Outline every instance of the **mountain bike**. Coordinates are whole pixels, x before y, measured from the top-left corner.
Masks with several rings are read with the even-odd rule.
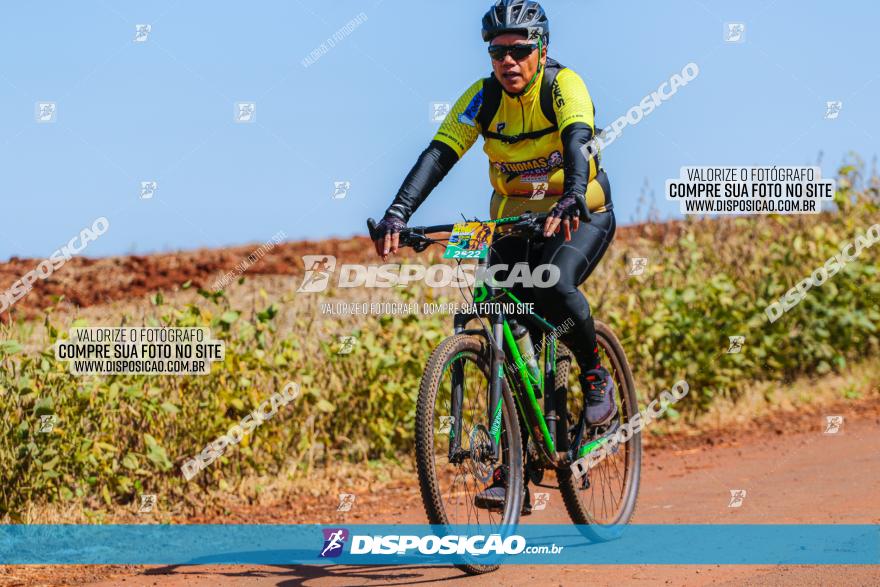
[[[415,426],[417,464],[421,495],[430,525],[477,525],[495,528],[517,525],[525,497],[527,477],[535,486],[555,488],[543,482],[545,470],[553,470],[569,517],[590,540],[604,540],[612,537],[605,530],[628,524],[635,510],[640,480],[641,438],[637,432],[626,442],[619,444],[580,478],[572,472],[572,463],[600,448],[639,412],[633,377],[622,345],[608,326],[596,320],[597,339],[601,361],[614,378],[618,416],[607,425],[597,427],[586,424],[582,391],[573,371],[573,357],[557,337],[558,327],[535,313],[503,311],[523,308],[523,304],[510,290],[491,280],[474,285],[472,305],[454,315],[454,333],[438,345],[429,358],[419,388]],[[457,239],[455,224],[405,228],[400,234],[400,247],[411,247],[419,253],[431,245]],[[498,235],[526,236],[531,242],[541,239],[546,214],[529,213],[490,221]],[[491,483],[496,468],[506,477],[506,496],[501,509],[478,509],[473,498]],[[540,364],[535,356],[523,356],[514,334],[524,326],[541,336]],[[478,574],[495,570],[499,565],[457,564],[465,573]],[[371,239],[377,237],[375,220],[367,221]],[[478,260],[478,267],[488,267],[490,254]],[[453,232],[449,240],[428,235]],[[502,299],[507,304],[491,304]]]

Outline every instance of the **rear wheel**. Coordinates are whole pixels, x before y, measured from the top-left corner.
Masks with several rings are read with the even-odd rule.
[[[483,337],[459,334],[445,339],[432,353],[420,384],[416,418],[416,454],[421,493],[429,523],[439,525],[480,525],[484,529],[514,525],[518,520],[523,498],[523,469],[520,430],[513,399],[507,385],[503,385],[501,419],[501,439],[498,458],[492,459],[489,412],[490,355],[489,348]],[[502,511],[478,509],[474,502],[475,496],[492,484],[492,473],[499,466],[507,481],[507,495]],[[460,568],[471,574],[485,573],[497,569],[499,565],[459,564]]]
[[[616,451],[606,457],[581,478],[577,478],[568,466],[556,472],[560,489],[568,513],[574,523],[585,526],[584,532],[593,540],[605,540],[618,535],[613,527],[628,524],[635,512],[640,480],[641,449],[641,436],[636,432],[627,442],[619,444]],[[608,326],[596,320],[597,340],[601,363],[612,376],[617,394],[616,399],[621,426],[630,421],[639,412],[633,377],[622,346]],[[570,434],[572,439],[583,407],[583,393],[573,371],[574,363],[569,356],[568,361],[561,360],[557,373],[557,385],[567,385]]]

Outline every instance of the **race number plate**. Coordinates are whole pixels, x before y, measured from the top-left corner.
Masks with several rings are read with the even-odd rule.
[[[443,255],[444,259],[482,259],[487,256],[494,232],[495,226],[494,222],[483,223],[479,222],[466,222],[454,224],[452,234]]]

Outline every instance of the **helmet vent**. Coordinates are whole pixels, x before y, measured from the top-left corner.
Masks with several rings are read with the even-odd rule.
[[[540,36],[546,45],[549,40],[549,23],[546,15],[539,3],[533,0],[497,0],[495,4],[483,17],[482,28],[482,34],[484,41],[489,41],[500,34],[507,32],[520,32],[527,31]]]

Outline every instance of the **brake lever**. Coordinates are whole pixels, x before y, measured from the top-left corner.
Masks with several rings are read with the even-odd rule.
[[[541,216],[531,213],[527,213],[522,216],[528,215],[528,217],[515,224],[514,227],[523,232],[529,233],[529,237],[534,238],[539,237],[543,237],[543,225]]]
[[[424,235],[424,227],[410,227],[412,228],[407,228],[405,233],[401,233],[401,245],[412,247],[416,252],[422,252],[435,241]]]
[[[375,240],[378,238],[377,233],[377,222],[372,218],[368,218],[367,221],[368,232],[371,240]]]

